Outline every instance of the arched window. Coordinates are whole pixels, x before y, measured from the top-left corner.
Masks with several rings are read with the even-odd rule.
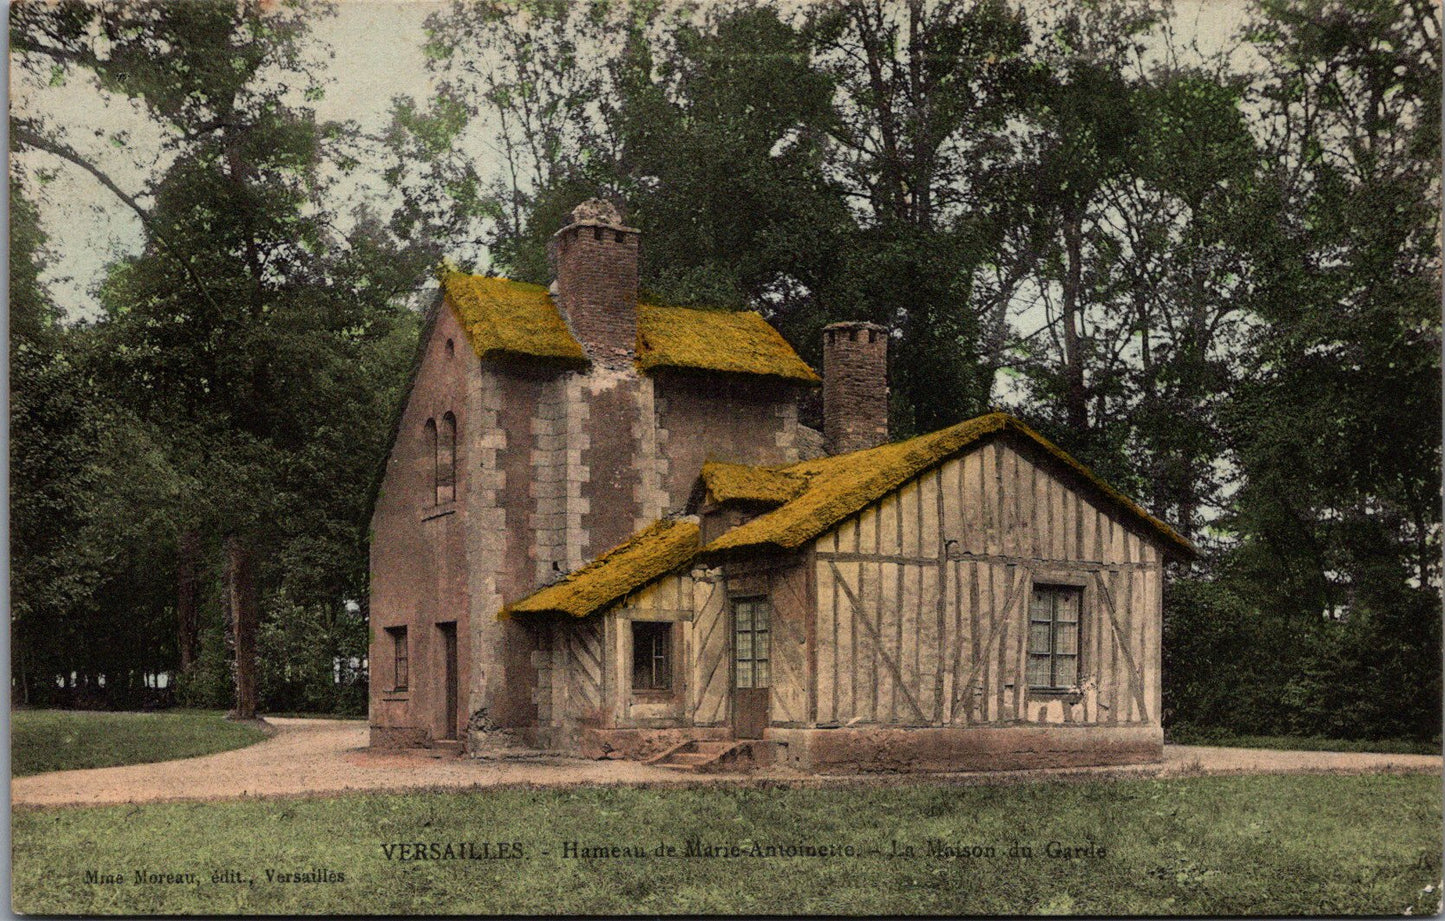
[[[456,446],[457,424],[453,413],[447,411],[442,418],[437,437],[436,460],[436,501],[438,505],[456,501]]]
[[[439,449],[438,427],[435,418],[429,418],[426,422],[424,428],[424,448],[432,463],[431,488],[429,498],[436,502],[436,461]]]

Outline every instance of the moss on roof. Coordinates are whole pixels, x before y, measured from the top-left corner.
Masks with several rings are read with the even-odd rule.
[[[541,360],[566,366],[583,366],[588,361],[580,344],[573,338],[546,288],[505,279],[452,273],[441,281],[446,297],[476,354],[482,359],[516,357]]]
[[[714,502],[745,501],[767,503],[778,505],[785,503],[796,497],[808,484],[804,477],[790,474],[779,468],[757,467],[730,463],[708,462],[703,465],[701,475],[709,496]]]
[[[582,617],[597,611],[692,560],[700,548],[700,531],[695,521],[677,520],[661,520],[636,533],[630,539],[555,583],[503,608],[498,618],[521,614],[558,613]]]
[[[1126,509],[1175,552],[1191,558],[1196,552],[1188,541],[1095,475],[1092,471],[1019,420],[1002,413],[993,413],[923,436],[871,449],[761,471],[760,483],[775,483],[783,478],[804,480],[807,486],[779,507],[713,539],[702,551],[709,556],[729,555],[750,550],[797,548],[922,473],[959,454],[989,435],[1011,429],[1031,440],[1106,497]],[[753,483],[729,471],[715,478],[726,488],[741,492]]]
[[[669,307],[643,304],[638,307],[638,364],[641,369],[673,368],[761,375],[813,384],[821,380],[798,356],[781,334],[756,313]]]
[[[642,370],[670,368],[759,375],[816,384],[821,380],[800,358],[784,338],[758,314],[638,304],[637,365]],[[452,273],[443,278],[443,290],[474,350],[480,358],[525,358],[578,367],[586,365],[587,355],[572,334],[546,287],[499,278]]]

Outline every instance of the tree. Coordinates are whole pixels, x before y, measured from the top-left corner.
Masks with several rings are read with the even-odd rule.
[[[369,476],[384,449],[385,427],[417,327],[405,304],[426,256],[396,244],[365,214],[343,231],[322,206],[329,188],[324,166],[354,162],[355,133],[345,126],[320,123],[304,103],[319,96],[306,29],[318,10],[307,4],[215,3],[28,4],[11,19],[15,45],[24,66],[89,72],[101,88],[135,97],[165,133],[168,156],[144,193],[128,194],[50,126],[27,121],[14,133],[21,143],[91,171],[141,217],[147,248],[112,267],[101,295],[108,316],[96,326],[96,373],[160,439],[177,488],[169,512],[168,552],[197,532],[209,554],[219,553],[224,540],[255,568],[256,592],[232,591],[232,621],[245,628],[271,594],[285,587],[298,602],[338,610],[365,593],[364,507]],[[137,586],[129,597],[153,610],[178,598],[174,587],[159,596]],[[185,574],[175,563],[153,571]]]
[[[1235,391],[1228,425],[1243,477],[1232,522],[1241,537],[1238,566],[1258,587],[1260,606],[1327,636],[1359,670],[1335,681],[1368,680],[1373,690],[1350,731],[1397,725],[1402,712],[1414,733],[1437,732],[1440,709],[1440,259],[1440,27],[1434,7],[1416,3],[1271,2],[1262,4],[1251,26],[1251,39],[1276,67],[1258,82],[1259,130],[1272,171],[1274,212],[1255,227],[1260,280],[1249,305],[1259,322],[1252,328],[1250,371]]]

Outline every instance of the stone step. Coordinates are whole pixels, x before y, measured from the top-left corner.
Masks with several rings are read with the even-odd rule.
[[[707,740],[693,742],[689,751],[709,754],[713,756],[718,756],[732,748],[737,743],[732,740]]]
[[[704,752],[678,752],[662,763],[676,765],[697,766],[716,760],[718,753]]]

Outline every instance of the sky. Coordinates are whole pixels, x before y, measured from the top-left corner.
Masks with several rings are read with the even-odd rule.
[[[320,119],[353,120],[365,131],[379,131],[387,124],[392,99],[401,94],[424,100],[429,94],[430,81],[421,49],[425,17],[447,5],[437,0],[338,0],[336,15],[318,22],[314,35],[334,52],[326,71],[326,96],[315,106]],[[27,170],[52,170],[55,177],[44,186],[40,203],[42,223],[50,238],[52,261],[44,280],[70,320],[94,317],[100,311],[94,294],[109,261],[138,251],[142,240],[138,218],[88,174],[47,154],[27,150],[16,157]],[[20,116],[40,114],[53,123],[66,126],[71,145],[95,158],[124,190],[137,194],[155,169],[160,137],[137,106],[125,99],[100,93],[81,72],[59,87],[38,84],[11,65],[11,111]],[[1181,40],[1197,39],[1201,50],[1208,53],[1228,42],[1244,21],[1245,0],[1182,0],[1175,4],[1175,34]],[[384,200],[388,194],[375,170],[363,168],[348,187],[348,201]],[[111,146],[110,137],[124,131],[126,148]],[[488,158],[491,152],[480,150],[477,157]]]

